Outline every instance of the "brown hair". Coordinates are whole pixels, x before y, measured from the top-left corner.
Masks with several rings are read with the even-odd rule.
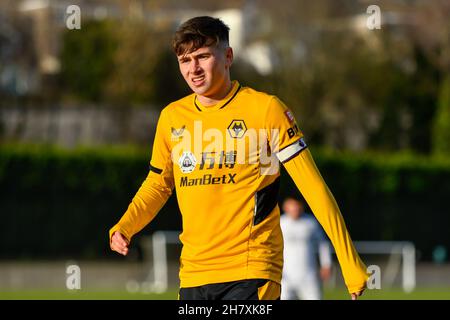
[[[207,16],[199,16],[191,19],[185,22],[179,27],[175,33],[172,44],[173,50],[177,56],[187,53],[189,53],[206,46],[214,46],[220,43],[226,43],[228,46],[229,38],[229,27],[220,19]]]

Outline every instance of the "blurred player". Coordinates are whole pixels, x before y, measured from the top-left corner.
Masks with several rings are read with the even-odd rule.
[[[323,297],[321,280],[325,281],[328,280],[331,274],[331,252],[329,244],[325,237],[321,228],[314,216],[305,212],[304,204],[300,201],[290,197],[283,202],[282,209],[284,213],[280,219],[281,227],[283,232],[284,244],[284,262],[281,299],[286,300],[292,300],[296,299],[307,300],[319,300]],[[317,264],[317,254],[319,255],[320,269]]]
[[[180,261],[180,299],[222,299],[226,300],[265,299],[280,299],[283,263],[283,242],[277,196],[280,184],[279,161],[283,164],[326,231],[336,250],[348,289],[354,300],[364,290],[367,277],[366,270],[353,245],[338,206],[320,174],[291,111],[276,97],[244,86],[230,78],[230,70],[233,60],[233,51],[229,44],[229,28],[219,19],[204,16],[191,19],[180,26],[175,34],[173,46],[182,76],[192,90],[192,94],[170,104],[161,112],[155,136],[149,174],[121,219],[110,231],[110,245],[112,250],[126,255],[132,237],[151,221],[166,202],[175,188],[182,219],[183,230],[180,239],[183,245]],[[255,150],[255,138],[259,144]]]

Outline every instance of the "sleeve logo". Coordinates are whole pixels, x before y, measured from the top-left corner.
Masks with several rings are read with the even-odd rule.
[[[295,119],[291,111],[290,110],[286,110],[284,113],[286,117],[289,121],[290,122],[292,123],[295,122]]]
[[[304,142],[304,138],[300,138],[299,141],[300,150],[302,150],[307,147],[307,145],[305,141]]]

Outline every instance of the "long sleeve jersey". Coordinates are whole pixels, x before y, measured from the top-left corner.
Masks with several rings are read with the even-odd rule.
[[[303,136],[291,112],[277,97],[245,87],[234,81],[232,91],[216,105],[204,107],[194,93],[170,104],[161,112],[157,127],[150,164],[150,171],[122,218],[110,231],[110,238],[115,231],[119,231],[129,240],[153,219],[175,189],[178,203],[182,217],[182,231],[180,238],[183,246],[180,261],[180,287],[191,287],[214,283],[260,278],[281,282],[283,263],[283,240],[280,224],[280,211],[276,201],[280,182],[279,164],[282,163],[304,197],[333,244],[341,267],[346,285],[351,293],[363,290],[367,277],[366,270],[354,247],[337,204],[321,176],[308,149]]]

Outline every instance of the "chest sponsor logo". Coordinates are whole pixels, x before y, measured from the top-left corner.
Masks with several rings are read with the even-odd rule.
[[[279,151],[279,143],[283,134],[292,137],[298,134],[298,129],[295,125],[286,132],[280,132],[279,128],[270,129],[259,127],[258,123],[250,123],[258,128],[248,127],[248,120],[235,119],[224,122],[218,121],[218,125],[204,129],[202,120],[195,120],[192,125],[172,126],[171,131],[172,141],[170,145],[171,159],[174,165],[178,165],[183,173],[188,174],[196,170],[234,169],[240,165],[258,165],[261,175],[270,175],[279,173],[279,162],[276,155]]]
[[[204,177],[199,178],[195,178],[191,179],[187,177],[182,177],[180,181],[180,187],[194,186],[203,185],[208,185],[231,184],[236,184],[236,173],[229,173],[219,176],[214,176],[210,174],[206,174],[202,176]]]
[[[185,173],[189,173],[193,172],[197,163],[197,161],[194,155],[190,152],[183,152],[178,162],[179,165],[182,172]]]

